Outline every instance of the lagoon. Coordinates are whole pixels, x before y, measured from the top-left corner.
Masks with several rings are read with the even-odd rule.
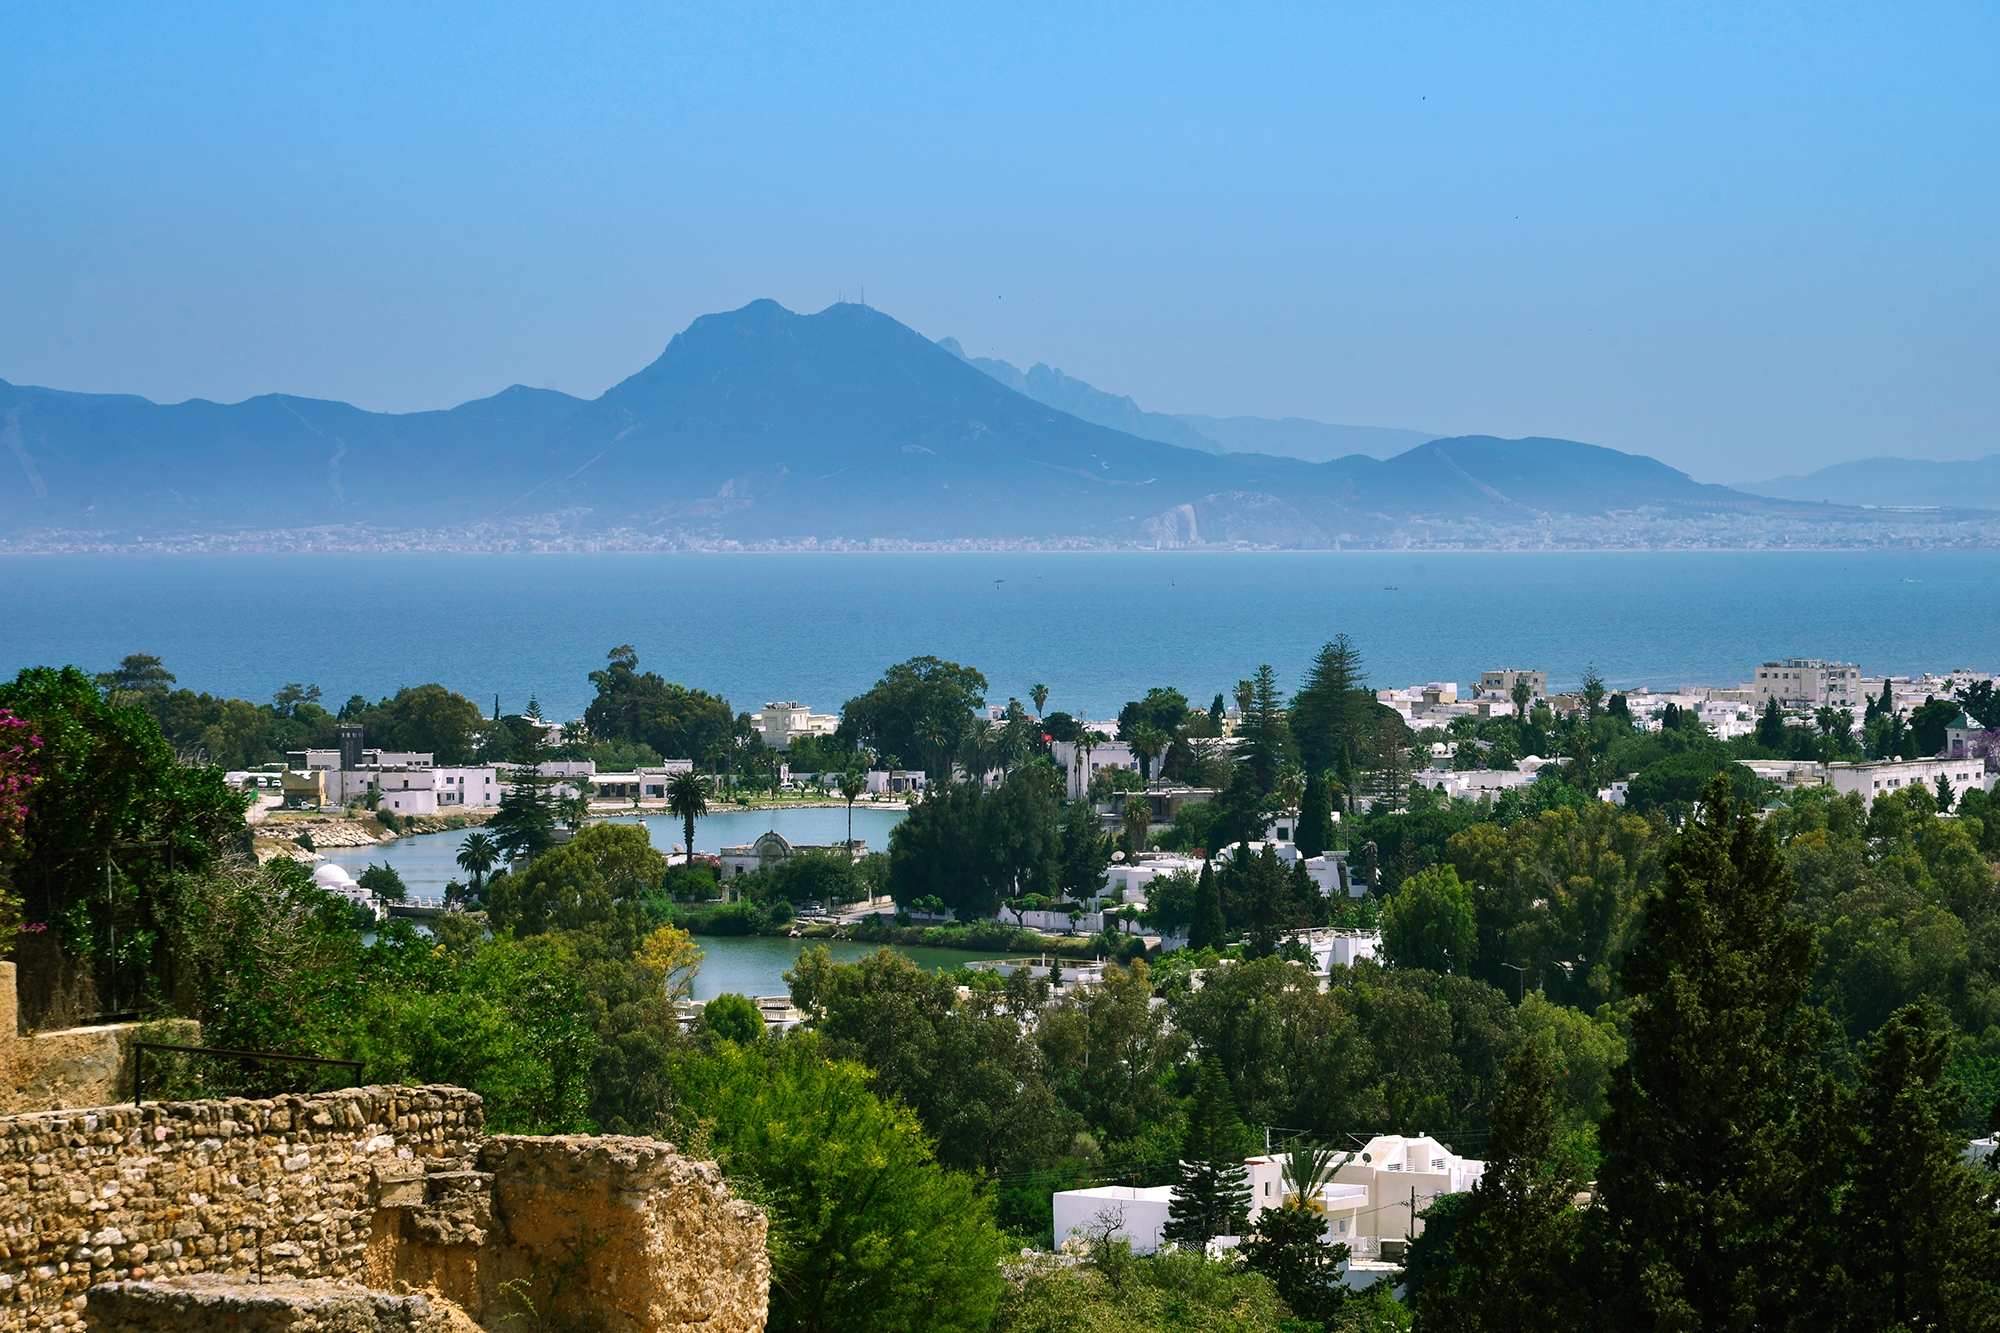
[[[786,993],[782,974],[792,966],[801,948],[824,942],[838,960],[853,960],[880,947],[849,941],[812,942],[788,938],[744,936],[705,936],[697,938],[706,955],[694,988],[695,998],[708,999],[727,991],[751,996]],[[706,852],[750,842],[772,828],[796,844],[823,845],[846,839],[847,811],[844,806],[721,811],[696,822],[696,850]],[[407,837],[371,848],[330,848],[323,857],[357,875],[370,863],[395,867],[414,897],[440,898],[449,879],[464,878],[454,859],[466,830]],[[854,837],[866,841],[871,852],[886,850],[890,832],[905,816],[903,809],[879,809],[857,804],[853,813]],[[1002,954],[898,946],[897,950],[927,968],[955,968],[976,959],[1007,956]],[[683,833],[678,819],[649,814],[642,819],[656,848],[678,845]]]

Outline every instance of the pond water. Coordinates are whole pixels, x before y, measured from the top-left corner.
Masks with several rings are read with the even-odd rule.
[[[830,845],[847,839],[848,813],[844,806],[719,811],[696,822],[695,843],[697,852],[715,853],[722,847],[749,844],[762,834],[773,829],[797,845]],[[468,831],[416,835],[371,847],[329,849],[323,856],[356,876],[370,864],[386,864],[395,869],[414,898],[440,898],[449,880],[465,878],[454,859]],[[891,830],[906,816],[903,809],[883,809],[857,805],[853,812],[853,836],[873,852],[886,851]],[[636,821],[628,817],[614,822],[641,822],[648,828],[653,845],[663,850],[680,845],[684,833],[680,821],[669,816],[649,813]]]
[[[804,941],[788,938],[737,936],[703,936],[696,939],[706,955],[694,988],[696,999],[708,999],[727,991],[751,996],[785,994],[784,972],[790,969],[802,948],[824,942],[837,960],[852,961],[879,946],[847,941]],[[749,843],[769,829],[799,845],[829,845],[847,838],[848,812],[844,806],[720,811],[696,822],[696,851],[713,853],[723,847]],[[372,847],[329,849],[323,857],[357,875],[370,864],[387,864],[396,870],[414,898],[438,898],[451,879],[464,877],[454,859],[467,830],[412,836]],[[886,850],[890,831],[904,818],[906,811],[855,806],[852,834],[872,851]],[[927,969],[957,967],[974,960],[1010,956],[1006,954],[899,946],[897,950]],[[682,837],[681,823],[669,816],[648,814],[636,821],[645,825],[656,848],[678,846]]]

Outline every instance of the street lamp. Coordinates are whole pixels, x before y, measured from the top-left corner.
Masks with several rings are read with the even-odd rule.
[[[1527,970],[1525,967],[1501,961],[1500,966],[1515,970],[1519,975],[1517,998],[1517,1004],[1524,1002],[1525,994],[1525,975]]]

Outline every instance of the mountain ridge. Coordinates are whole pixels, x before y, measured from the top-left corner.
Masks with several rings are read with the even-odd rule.
[[[1870,507],[1897,506],[1951,509],[2000,507],[2000,453],[1969,460],[1934,460],[1879,457],[1834,464],[1807,474],[1781,477],[1762,482],[1737,484],[1735,489],[1779,499]]]
[[[155,404],[132,395],[87,395],[0,382],[0,543],[7,549],[216,549],[216,542],[267,549],[705,549],[881,546],[1566,546],[1808,543],[1856,540],[1842,525],[1861,521],[1866,540],[1910,540],[1911,525],[1699,483],[1657,460],[1573,441],[1469,436],[1427,440],[1384,460],[1357,453],[1324,461],[1183,447],[1092,422],[1038,400],[877,310],[845,303],[804,315],[767,300],[694,319],[655,359],[590,401],[518,385],[447,410],[376,414],[342,403],[272,393],[234,403]],[[1924,522],[1959,539],[2000,540],[1990,515]]]
[[[1128,395],[1114,395],[1041,362],[1024,371],[1001,359],[968,356],[955,336],[936,340],[946,350],[1022,394],[1092,422],[1139,436],[1219,454],[1254,453],[1320,463],[1358,452],[1381,460],[1441,436],[1434,433],[1387,427],[1345,426],[1294,417],[1278,419],[1249,416],[1220,418],[1199,414],[1172,414],[1145,411]]]

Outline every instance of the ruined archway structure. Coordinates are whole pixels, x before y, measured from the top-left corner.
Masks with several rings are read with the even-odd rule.
[[[440,1333],[453,1329],[587,1325],[619,1333],[748,1333],[766,1324],[769,1277],[764,1214],[730,1195],[715,1164],[687,1159],[659,1140],[623,1137],[485,1135],[479,1096],[457,1087],[366,1087],[310,1096],[157,1103],[0,1116],[0,1331],[65,1327],[113,1330],[287,1327],[295,1333]]]

